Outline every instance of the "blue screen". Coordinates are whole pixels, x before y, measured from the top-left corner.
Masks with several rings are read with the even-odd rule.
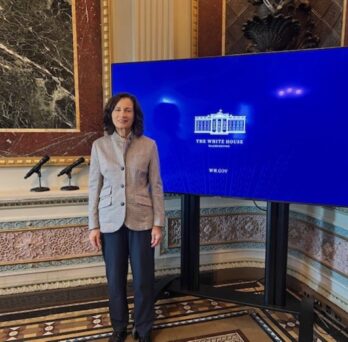
[[[164,190],[168,192],[204,195],[218,195],[242,198],[286,202],[348,206],[348,95],[347,91],[348,71],[348,48],[335,48],[303,51],[164,61],[122,63],[112,64],[112,93],[130,92],[138,98],[144,113],[145,134],[156,140],[159,150]]]

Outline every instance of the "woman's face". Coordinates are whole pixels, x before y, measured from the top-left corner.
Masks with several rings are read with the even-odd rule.
[[[132,100],[129,98],[121,98],[116,104],[114,109],[112,113],[112,121],[117,131],[122,130],[122,131],[126,131],[128,133],[132,128],[132,126],[134,122],[134,108]]]

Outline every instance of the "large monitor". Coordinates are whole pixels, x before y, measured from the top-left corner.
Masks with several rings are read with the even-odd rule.
[[[204,195],[217,195],[262,200],[344,206],[348,205],[348,48],[325,49],[178,60],[112,64],[112,93],[129,92],[137,96],[143,109],[145,117],[145,134],[156,140],[159,150],[165,192]]]

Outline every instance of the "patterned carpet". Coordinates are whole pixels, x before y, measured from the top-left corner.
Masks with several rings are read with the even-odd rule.
[[[156,301],[156,319],[153,334],[153,340],[157,342],[217,342],[228,341],[239,342],[288,341],[295,342],[298,338],[298,319],[290,314],[248,307],[235,304],[188,296],[180,296]],[[107,300],[65,305],[0,315],[0,341],[106,341],[111,333],[110,321],[108,315]],[[336,341],[321,326],[315,325],[315,341],[322,342]],[[249,288],[248,290],[257,291],[262,290],[262,283]],[[131,312],[133,307],[131,296],[129,299]],[[127,341],[132,341],[131,335],[127,337]],[[132,318],[130,319],[129,332],[131,329]]]

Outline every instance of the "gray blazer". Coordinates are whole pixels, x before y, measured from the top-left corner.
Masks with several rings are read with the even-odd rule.
[[[101,232],[105,233],[117,231],[123,224],[133,230],[146,230],[155,226],[164,226],[164,200],[157,148],[155,141],[145,136],[137,137],[133,135],[126,139],[121,138],[116,132],[98,139],[93,143],[92,148],[89,175],[89,229],[100,228]]]

